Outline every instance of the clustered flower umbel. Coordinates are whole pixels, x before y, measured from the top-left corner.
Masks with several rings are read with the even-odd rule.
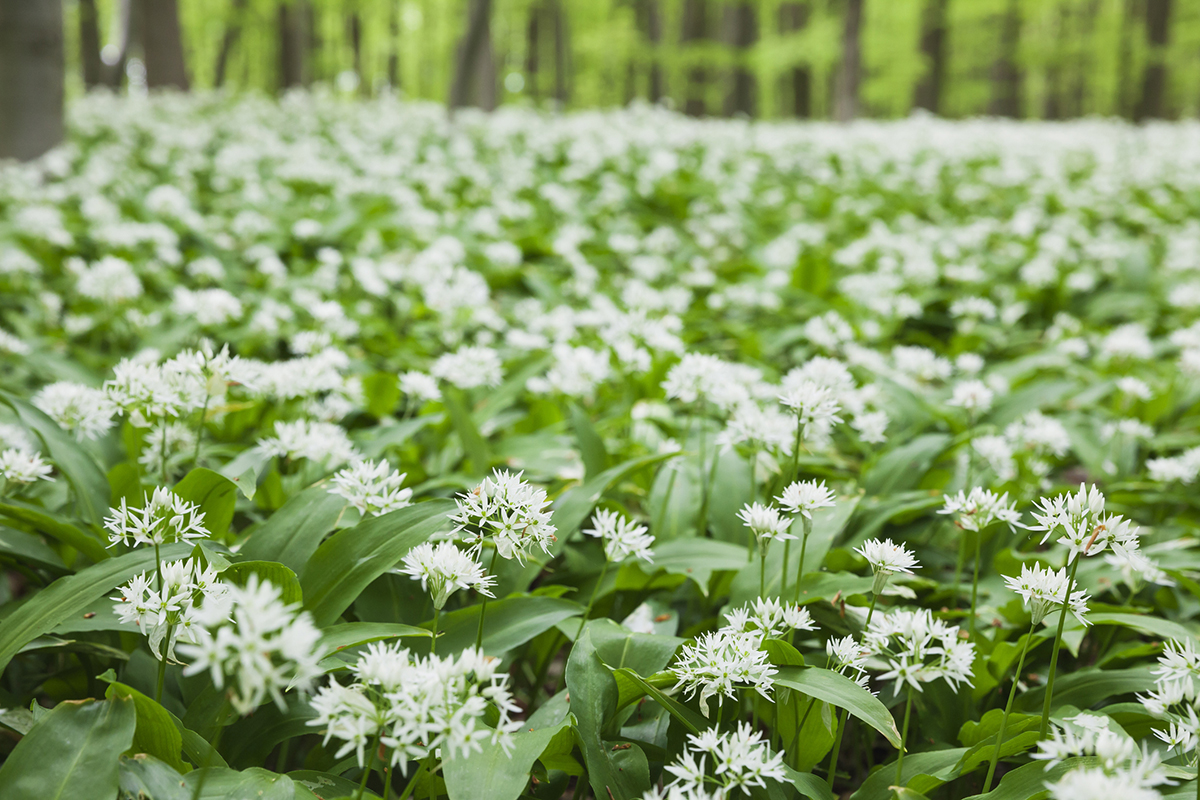
[[[652,564],[654,536],[650,535],[646,526],[634,523],[616,512],[601,509],[596,511],[592,519],[592,527],[581,530],[584,535],[601,539],[603,543],[606,560],[611,563],[619,563],[631,556]]]
[[[158,588],[155,572],[145,572],[133,578],[120,588],[121,595],[113,598],[115,611],[121,623],[135,623],[147,638],[151,653],[159,660],[175,661],[175,645],[180,642],[198,644],[205,630],[200,621],[200,608],[209,607],[210,613],[203,619],[210,620],[229,613],[228,585],[220,580],[216,569],[210,565],[205,567],[197,558],[162,563],[161,568],[162,587]],[[169,631],[171,638],[163,648]]]
[[[697,735],[689,734],[687,746],[677,760],[663,769],[675,778],[662,789],[652,789],[643,795],[643,800],[726,800],[734,796],[749,796],[754,788],[767,789],[767,780],[784,783],[788,780],[781,750],[771,754],[770,743],[764,739],[763,733],[752,728],[749,723],[740,722],[736,730],[722,733],[711,727]]]
[[[413,489],[401,488],[407,474],[392,469],[386,461],[375,462],[363,459],[339,471],[332,477],[329,492],[344,498],[362,514],[366,516],[382,515],[411,505]]]
[[[310,703],[317,714],[308,724],[325,730],[325,743],[335,738],[342,743],[336,757],[340,758],[353,751],[360,766],[365,766],[365,750],[378,736],[389,753],[388,762],[407,774],[408,762],[440,750],[443,757],[465,757],[480,750],[483,741],[498,743],[508,751],[511,747],[511,734],[522,726],[511,716],[520,711],[507,686],[508,677],[499,660],[469,647],[456,656],[415,656],[397,644],[372,643],[351,669],[356,681],[345,687],[334,679],[315,694]],[[496,714],[496,722],[490,728],[485,719],[490,714]]]
[[[524,563],[535,546],[547,554],[555,539],[556,529],[546,508],[549,503],[545,490],[521,480],[521,472],[515,475],[505,470],[497,470],[472,490],[456,497],[457,511],[450,515],[450,520],[456,524],[455,533],[463,534],[464,539],[478,550],[486,542],[490,542],[501,557]]]
[[[156,487],[152,494],[146,494],[142,508],[130,507],[123,496],[119,507],[110,509],[110,514],[104,521],[111,547],[119,543],[133,547],[140,545],[160,545],[175,542],[206,538],[211,534],[204,525],[205,514],[197,504],[186,501],[168,488]]]
[[[1052,800],[1081,800],[1085,798],[1110,798],[1124,800],[1159,800],[1163,795],[1154,787],[1176,785],[1168,776],[1159,753],[1150,750],[1144,742],[1140,749],[1132,738],[1122,730],[1113,730],[1109,725],[1109,717],[1083,713],[1067,719],[1063,727],[1054,726],[1051,739],[1041,740],[1032,758],[1044,761],[1048,770],[1069,758],[1094,757],[1098,764],[1073,768],[1055,782],[1046,784]]]
[[[879,676],[881,680],[894,680],[893,694],[897,694],[906,686],[922,692],[924,684],[943,679],[953,687],[960,684],[971,685],[974,645],[959,638],[959,628],[935,618],[929,609],[912,610],[896,609],[875,616],[864,633],[863,646],[871,655],[883,659],[887,664],[889,670]]]
[[[1138,695],[1138,699],[1149,714],[1157,719],[1167,722],[1167,728],[1156,728],[1154,734],[1190,764],[1194,765],[1199,761],[1197,747],[1200,742],[1200,705],[1197,698],[1200,687],[1200,656],[1193,641],[1172,641],[1166,643],[1155,670],[1155,688],[1144,695]]]
[[[488,597],[494,597],[491,591],[496,582],[495,577],[487,575],[484,569],[471,554],[462,552],[453,542],[444,541],[436,544],[426,542],[413,547],[404,557],[401,573],[421,582],[422,589],[430,593],[434,607],[440,611],[453,593],[460,589],[473,589]]]

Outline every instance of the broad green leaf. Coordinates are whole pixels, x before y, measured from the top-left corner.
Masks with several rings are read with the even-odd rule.
[[[230,583],[244,586],[252,575],[257,575],[260,582],[269,582],[281,590],[281,600],[288,605],[301,603],[303,599],[300,583],[295,573],[287,567],[274,561],[240,561],[232,564],[221,573],[221,579]]]
[[[13,656],[27,643],[51,630],[60,623],[83,611],[96,600],[108,594],[134,576],[153,569],[155,564],[155,554],[153,548],[142,548],[118,557],[108,559],[88,567],[73,575],[60,578],[28,600],[0,622],[0,673],[6,667]],[[190,545],[178,543],[161,547],[162,560],[167,561],[185,557],[192,550]]]
[[[392,372],[375,372],[362,378],[362,388],[363,394],[367,401],[367,411],[373,416],[378,419],[389,416],[396,407],[401,397],[398,374]]]
[[[560,598],[537,596],[512,596],[501,600],[488,602],[484,623],[483,650],[492,655],[499,655],[527,642],[566,619],[579,616],[584,608],[573,601]],[[475,643],[480,615],[481,603],[441,615],[437,648],[438,654],[457,653]]]
[[[230,765],[236,767],[251,767],[263,763],[276,745],[289,739],[316,732],[317,728],[307,723],[316,717],[316,713],[306,701],[296,697],[288,703],[286,710],[281,711],[275,704],[269,703],[258,709],[250,716],[235,721],[225,729],[221,742],[221,748]]]
[[[577,404],[571,403],[570,408],[570,417],[571,425],[585,468],[585,473],[588,478],[601,474],[606,468],[608,456],[603,443],[587,413]]]
[[[190,471],[174,488],[174,492],[187,501],[198,504],[204,513],[204,525],[211,533],[215,539],[221,539],[227,533],[234,514],[238,489],[237,484],[219,473],[203,468],[197,468]]]
[[[848,678],[834,671],[813,667],[781,667],[775,679],[776,684],[787,687],[845,709],[884,735],[894,747],[901,747],[900,735],[890,712],[877,698]]]
[[[430,631],[426,629],[398,623],[351,622],[334,625],[326,628],[323,632],[317,650],[322,657],[326,657],[344,649],[381,640],[403,637],[429,637]]]
[[[247,559],[277,561],[300,575],[308,560],[320,545],[322,539],[333,529],[348,506],[347,501],[342,497],[329,493],[325,486],[316,486],[304,490],[290,499],[263,523],[254,529],[239,552]]]
[[[1148,614],[1137,614],[1095,612],[1087,614],[1087,620],[1094,625],[1115,625],[1131,629],[1150,636],[1166,640],[1191,641],[1195,643],[1198,637],[1196,633],[1178,623]]]
[[[486,474],[491,462],[491,458],[488,447],[467,407],[466,399],[461,390],[443,382],[441,386],[442,399],[455,430],[471,463],[471,474],[481,476]]]
[[[916,488],[926,473],[951,442],[951,438],[948,434],[931,433],[918,436],[884,453],[863,475],[862,484],[868,495],[887,495]]]
[[[1076,757],[1067,759],[1047,770],[1044,762],[1037,761],[1017,767],[1004,775],[997,787],[985,794],[972,795],[968,800],[1027,800],[1031,798],[1044,796],[1046,784],[1058,781],[1069,771],[1083,767],[1093,767],[1102,763],[1102,759],[1095,757]]]
[[[638,694],[625,697],[618,695],[618,709],[631,703],[643,696],[649,696],[664,708],[690,732],[696,734],[710,726],[710,722],[673,698],[668,696],[656,685],[655,676],[645,679],[632,670],[625,668],[621,668],[614,671],[615,678],[627,681],[638,689]],[[675,681],[674,675],[667,673],[670,685],[674,685]]]
[[[44,800],[68,800],[115,797],[118,790],[118,764],[121,754],[128,750],[134,738],[137,716],[133,699],[113,698],[105,701],[64,702],[52,709],[21,739],[0,768],[0,787],[8,797]]]
[[[445,761],[443,771],[449,800],[516,800],[528,784],[530,770],[551,740],[558,732],[569,727],[566,722],[559,725],[532,730],[526,727],[512,735],[510,749],[486,739],[481,743],[482,751],[465,757],[454,751]]]
[[[784,768],[788,779],[800,794],[812,800],[836,800],[826,781],[817,777],[811,773],[796,771],[784,764]]]
[[[903,786],[915,783],[922,787],[916,791],[931,789],[952,778],[952,770],[965,753],[966,748],[953,748],[925,752],[909,753],[905,756],[901,780],[898,785]],[[850,800],[890,800],[895,793],[889,788],[896,784],[895,756],[891,761],[885,764],[869,776],[852,796]],[[919,776],[931,776],[924,780]]]
[[[1147,691],[1154,688],[1156,677],[1151,666],[1141,666],[1126,669],[1102,670],[1091,667],[1081,669],[1072,673],[1056,675],[1053,706],[1073,705],[1082,708],[1089,708],[1101,701],[1114,699],[1121,695]],[[1019,695],[1014,705],[1014,709],[1032,713],[1040,712],[1044,699],[1045,686],[1039,686]]]
[[[352,797],[358,793],[358,784],[336,775],[313,770],[298,770],[287,774],[298,787],[302,787],[321,798],[331,798]],[[380,796],[368,788],[362,797],[375,798]]]
[[[120,793],[119,800],[190,800],[191,795],[187,790],[180,772],[170,765],[151,755],[139,752],[131,756],[122,756],[118,765]]]
[[[48,416],[31,404],[5,391],[0,390],[0,402],[10,407],[24,426],[35,433],[42,443],[46,453],[71,486],[78,504],[80,516],[96,528],[100,528],[109,507],[110,487],[106,476],[94,459],[72,438],[68,435]]]
[[[207,773],[200,796],[201,800],[230,800],[234,798],[244,798],[256,800],[316,800],[316,796],[302,785],[297,785],[290,777],[259,768],[254,768],[239,772],[226,768],[217,767],[204,770],[198,769],[183,777],[189,793],[193,792],[203,773]]]
[[[100,677],[109,683],[105,696],[110,699],[114,697],[133,700],[136,708],[136,726],[131,749],[135,753],[147,753],[164,762],[177,771],[183,772],[188,769],[181,757],[182,745],[182,735],[173,722],[169,713],[157,702],[129,686],[113,679],[113,674],[110,670]]]
[[[654,548],[654,565],[670,574],[683,575],[694,581],[702,592],[707,594],[712,573],[719,571],[739,571],[747,566],[747,552],[744,546],[718,540],[698,538],[681,538],[668,541]]]
[[[399,562],[409,549],[441,530],[450,528],[446,516],[454,509],[454,504],[446,500],[434,500],[420,503],[380,516],[367,519],[352,528],[342,530],[327,539],[309,559],[300,575],[305,605],[312,613],[319,627],[330,625],[348,608],[367,585]]]
[[[85,530],[62,520],[40,509],[13,500],[8,502],[0,502],[0,514],[26,524],[35,531],[46,535],[74,548],[95,563],[105,560],[111,556],[111,551],[107,550],[99,534]]]
[[[60,574],[69,571],[57,553],[36,536],[28,533],[0,525],[0,554],[21,562],[31,567],[43,569]]]

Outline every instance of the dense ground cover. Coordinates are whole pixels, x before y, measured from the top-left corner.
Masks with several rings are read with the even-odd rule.
[[[31,165],[0,168],[0,655],[1,795],[16,797],[267,797],[632,798],[907,798],[1155,797],[1196,791],[1196,618],[1200,605],[1193,484],[1200,471],[1200,127],[909,122],[841,127],[702,122],[648,109],[552,117],[512,111],[447,119],[441,108],[291,96],[283,101],[89,98],[75,105],[70,143]]]

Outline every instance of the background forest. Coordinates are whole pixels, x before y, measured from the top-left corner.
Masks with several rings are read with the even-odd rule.
[[[641,99],[666,102],[690,114],[834,118],[905,116],[918,107],[950,118],[981,114],[1052,119],[1098,114],[1131,118],[1196,116],[1200,108],[1200,0],[609,0],[154,0],[70,0],[63,4],[67,91],[108,84],[274,91],[318,82],[369,95],[391,90],[412,98],[485,106],[553,101],[567,108],[610,106]]]

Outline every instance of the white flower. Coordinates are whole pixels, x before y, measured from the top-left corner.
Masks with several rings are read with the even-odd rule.
[[[400,374],[399,384],[401,392],[407,396],[420,402],[433,402],[441,399],[441,393],[435,378],[425,373],[418,371],[408,371]]]
[[[923,684],[942,679],[954,686],[961,684],[971,685],[974,645],[959,638],[959,629],[933,617],[932,612],[927,609],[912,611],[899,609],[874,616],[863,637],[863,644],[870,654],[885,659],[891,669],[880,676],[881,680],[895,679],[894,695],[905,685],[923,692]]]
[[[913,553],[902,545],[898,545],[889,540],[870,539],[854,550],[867,560],[875,576],[873,591],[876,594],[880,593],[886,585],[892,574],[901,573],[912,574],[912,570],[918,563]]]
[[[705,730],[698,735],[688,734],[688,747],[675,762],[663,768],[675,778],[668,787],[668,797],[696,800],[703,798],[723,799],[733,796],[750,796],[752,787],[767,788],[767,779],[785,784],[788,780],[782,752],[771,753],[769,742],[764,740],[763,732],[754,730],[748,722],[741,722],[735,731],[720,733],[714,729]]]
[[[1010,529],[1023,526],[1019,523],[1020,515],[1016,510],[1015,503],[1009,506],[1007,493],[998,495],[980,487],[973,487],[969,494],[961,491],[955,496],[943,495],[944,507],[937,513],[945,515],[957,515],[955,523],[960,529],[976,532],[983,530],[996,521],[1006,522]]]
[[[819,430],[843,421],[838,415],[841,407],[834,390],[829,387],[813,381],[805,381],[778,396],[779,401],[793,413],[799,425],[806,429],[811,425]]]
[[[492,477],[486,478],[471,491],[456,497],[457,511],[448,517],[456,524],[455,533],[463,533],[466,541],[479,546],[486,540],[492,542],[500,556],[509,559],[515,558],[523,564],[535,546],[548,554],[556,529],[546,508],[549,502],[545,491],[520,479],[520,473],[514,475],[506,471],[496,470]]]
[[[788,532],[792,523],[791,519],[782,518],[779,509],[773,506],[768,506],[756,502],[746,505],[738,512],[738,516],[754,535],[761,553],[765,553],[770,543],[775,540],[785,540],[798,538]]]
[[[831,507],[835,506],[835,496],[825,485],[824,480],[818,484],[815,480],[793,482],[784,489],[782,495],[776,498],[777,502],[793,515],[801,515],[811,520],[812,512],[820,508]]]
[[[986,413],[992,406],[994,398],[994,392],[986,384],[979,380],[973,379],[958,383],[953,390],[952,397],[947,401],[947,405],[961,408],[975,415]]]
[[[867,688],[869,677],[866,666],[869,652],[865,647],[856,641],[854,637],[849,635],[840,639],[829,638],[826,642],[826,649],[830,668],[851,678],[863,688]]]
[[[282,603],[280,590],[253,572],[245,586],[228,585],[227,603],[206,603],[197,611],[196,622],[208,631],[195,643],[180,643],[179,654],[192,661],[184,670],[185,676],[208,672],[217,689],[224,689],[233,709],[242,715],[250,714],[269,696],[281,710],[286,710],[283,692],[290,689],[307,691],[313,679],[321,673],[316,647],[321,635],[308,613]]]
[[[155,572],[146,572],[133,578],[120,588],[121,596],[113,598],[115,611],[122,623],[136,623],[148,640],[150,652],[159,660],[175,660],[175,645],[180,642],[197,643],[205,630],[196,623],[201,605],[216,604],[213,615],[225,610],[227,586],[219,580],[215,568],[202,566],[198,560],[180,560],[161,564],[162,585],[160,590]],[[170,627],[171,638],[165,653],[162,646]]]
[[[78,440],[94,440],[104,435],[112,427],[112,418],[117,410],[103,390],[65,381],[44,385],[32,399],[32,403]]]
[[[38,453],[15,448],[10,448],[0,451],[0,480],[14,484],[28,484],[40,480],[51,481],[52,465],[44,461]]]
[[[165,487],[157,487],[152,494],[145,494],[143,508],[130,508],[123,497],[119,508],[110,508],[110,513],[103,523],[109,534],[110,546],[120,543],[130,546],[145,544],[160,544],[204,538],[211,535],[203,523],[205,515],[196,504],[188,502]]]
[[[344,429],[335,423],[306,420],[298,420],[293,422],[276,421],[275,426],[276,436],[260,439],[257,444],[259,448],[269,456],[284,457],[295,460],[303,458],[330,467],[357,461],[360,457]]]
[[[753,689],[769,700],[776,668],[769,663],[767,652],[758,648],[763,636],[758,632],[739,632],[719,630],[701,634],[694,643],[684,645],[673,669],[688,698],[699,695],[700,708],[707,717],[709,713],[708,699],[714,696],[735,698],[735,688],[745,686]]]
[[[1114,515],[1104,516],[1105,496],[1093,485],[1089,490],[1082,483],[1078,493],[1040,499],[1033,515],[1038,524],[1030,529],[1044,531],[1043,544],[1057,533],[1057,542],[1069,547],[1068,564],[1080,553],[1086,556],[1096,555],[1117,544],[1128,549],[1138,549],[1138,528],[1124,518]]]
[[[469,555],[459,550],[453,542],[443,541],[436,545],[428,542],[413,547],[404,557],[401,573],[421,582],[422,589],[429,591],[435,608],[441,610],[451,594],[460,589],[473,589],[488,597],[495,597],[490,590],[497,580],[493,577],[486,575],[484,569]]]
[[[331,480],[332,485],[327,491],[346,499],[361,513],[368,516],[385,514],[411,505],[412,489],[401,488],[406,474],[392,469],[386,461],[375,462],[363,460],[337,472]]]
[[[1020,577],[1005,577],[1005,581],[1009,588],[1019,594],[1030,611],[1034,625],[1039,624],[1052,608],[1067,608],[1084,626],[1089,624],[1086,618],[1088,594],[1083,590],[1076,590],[1077,583],[1069,586],[1067,572],[1065,567],[1056,572],[1036,564],[1032,568],[1027,564],[1023,564]]]
[[[645,526],[636,524],[615,512],[602,509],[596,511],[592,519],[592,527],[581,530],[584,535],[603,539],[606,560],[615,563],[622,562],[631,555],[640,560],[652,563],[653,551],[650,546],[654,543],[654,538]]]
[[[480,346],[465,346],[453,353],[447,353],[438,358],[430,369],[430,373],[435,379],[444,380],[461,389],[467,390],[483,386],[498,386],[502,379],[502,364],[499,356],[493,348]]]
[[[339,759],[354,751],[358,765],[365,766],[365,752],[388,720],[386,710],[378,708],[366,695],[361,684],[345,687],[332,680],[328,685],[320,688],[309,701],[317,716],[305,723],[312,726],[323,727],[325,731],[324,744],[335,738],[343,743],[334,756]]]
[[[782,603],[774,598],[757,598],[749,605],[726,612],[726,625],[721,629],[731,633],[738,633],[750,630],[759,632],[766,638],[779,638],[790,630],[811,631],[818,629],[808,610],[799,605]]]

